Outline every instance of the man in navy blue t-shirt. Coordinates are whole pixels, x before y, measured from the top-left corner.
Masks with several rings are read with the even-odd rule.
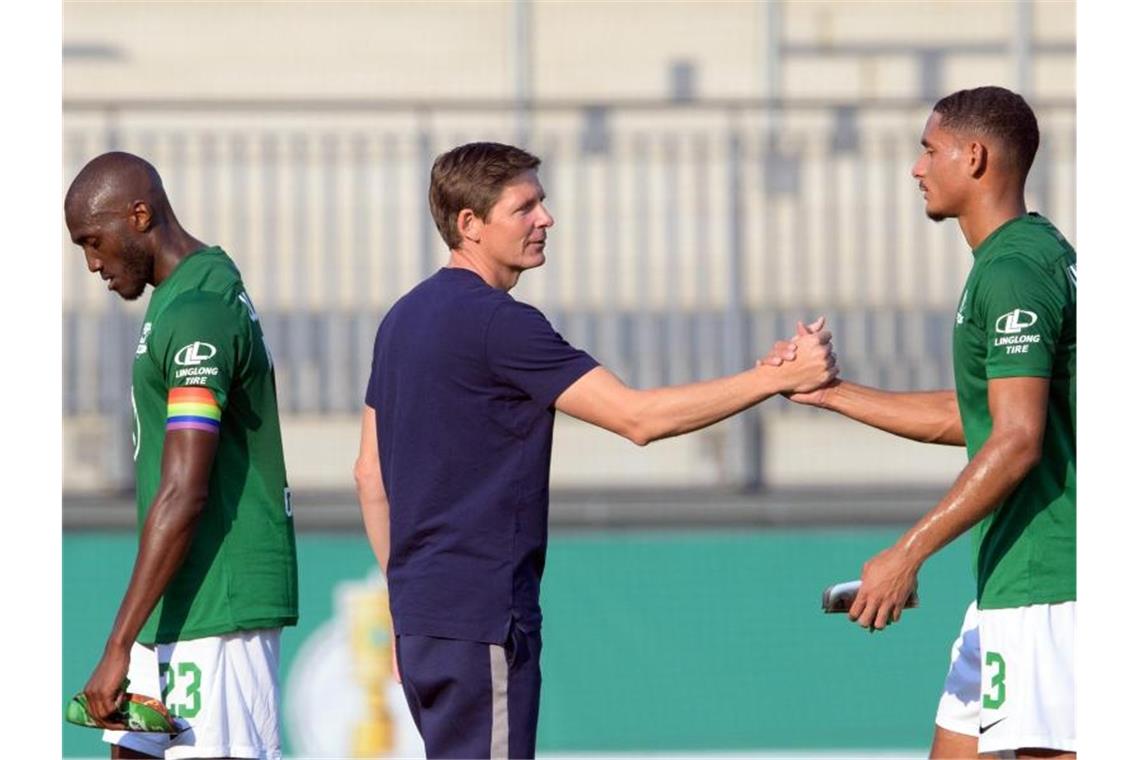
[[[818,324],[783,347],[784,357],[726,378],[647,391],[629,388],[586,353],[569,345],[538,310],[508,295],[523,271],[543,265],[548,230],[553,224],[537,174],[539,159],[517,148],[495,143],[472,143],[439,156],[432,167],[429,197],[433,218],[451,253],[448,264],[395,302],[377,332],[355,475],[367,534],[388,581],[398,669],[408,703],[430,757],[530,757],[534,756],[540,681],[541,615],[538,590],[545,562],[552,433],[556,409],[626,437],[638,445],[703,428],[781,392],[809,391],[832,380],[836,371],[827,332]]]

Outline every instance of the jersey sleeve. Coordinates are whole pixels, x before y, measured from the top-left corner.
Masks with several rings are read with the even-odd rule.
[[[232,383],[248,340],[248,334],[239,312],[215,295],[194,293],[178,299],[165,310],[155,325],[152,346],[168,391],[168,430],[176,417],[191,417],[204,424],[203,418],[216,414],[219,418],[226,405]]]
[[[986,376],[990,379],[1010,377],[1051,377],[1056,346],[1063,323],[1064,295],[1046,271],[1034,263],[1017,256],[1006,256],[992,263],[979,283],[975,303],[978,318],[986,333]]]
[[[486,337],[486,356],[492,372],[506,383],[519,389],[543,406],[551,406],[562,392],[587,372],[597,366],[598,362],[589,354],[570,345],[551,325],[544,315],[532,306],[511,300],[498,307],[489,322]]]
[[[379,388],[380,377],[379,368],[380,344],[384,328],[384,321],[382,320],[374,339],[370,369],[364,400],[365,405],[375,410],[380,406],[379,397],[380,393]]]

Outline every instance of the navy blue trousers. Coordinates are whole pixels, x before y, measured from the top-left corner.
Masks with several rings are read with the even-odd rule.
[[[413,635],[399,635],[396,640],[397,658],[404,693],[416,725],[424,741],[427,758],[533,758],[535,754],[537,722],[541,682],[539,663],[541,648],[541,632],[525,632],[512,625],[507,641],[501,646],[478,642]]]

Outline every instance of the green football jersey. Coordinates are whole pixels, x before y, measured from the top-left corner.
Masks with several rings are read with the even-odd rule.
[[[979,608],[1002,608],[1069,601],[1076,599],[1076,257],[1074,249],[1047,219],[1034,213],[1009,221],[990,234],[974,252],[975,261],[962,293],[952,341],[956,390],[969,456],[974,457],[991,435],[993,422],[988,405],[987,380],[1014,377],[1041,377],[1050,379],[1046,425],[1041,460],[1002,503],[973,529]]]
[[[183,259],[151,295],[134,359],[131,398],[135,417],[134,444],[139,533],[160,485],[164,438],[168,430],[197,429],[217,431],[219,438],[209,482],[207,501],[185,561],[171,581],[137,639],[143,643],[164,643],[259,628],[293,625],[297,619],[297,572],[292,510],[284,463],[272,360],[256,314],[234,262],[218,247],[199,250]]]

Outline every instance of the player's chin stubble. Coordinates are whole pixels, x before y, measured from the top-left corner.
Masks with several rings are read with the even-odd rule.
[[[144,249],[132,243],[124,243],[121,256],[125,278],[130,284],[129,290],[120,290],[119,293],[122,298],[129,301],[138,299],[145,290],[146,284],[153,281],[154,262]]]

